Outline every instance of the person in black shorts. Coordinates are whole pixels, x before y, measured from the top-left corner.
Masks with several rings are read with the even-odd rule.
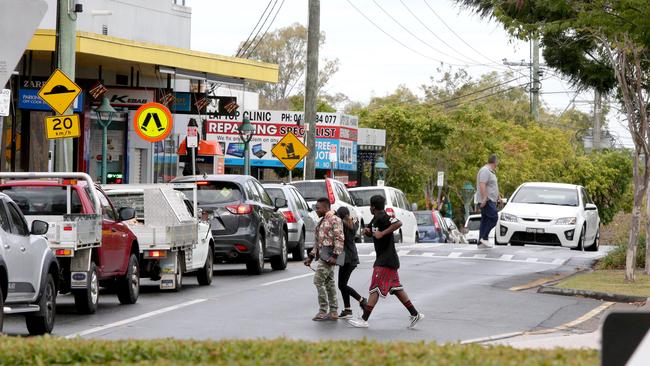
[[[358,253],[355,242],[355,235],[359,227],[359,223],[353,219],[348,208],[343,206],[336,211],[336,215],[342,220],[344,233],[344,248],[345,258],[344,265],[338,268],[338,287],[342,296],[344,304],[344,310],[339,314],[339,319],[351,319],[353,314],[351,309],[350,298],[351,297],[358,301],[363,309],[368,300],[360,296],[357,291],[348,285],[348,282],[352,273],[356,268],[359,263]]]
[[[397,219],[388,215],[385,211],[385,198],[379,195],[375,195],[370,198],[370,210],[374,217],[363,233],[368,236],[372,236],[376,255],[376,259],[374,263],[371,284],[369,289],[370,293],[362,318],[347,320],[352,326],[360,328],[367,328],[370,315],[379,299],[379,296],[385,297],[392,293],[398,298],[410,313],[409,329],[413,328],[425,316],[416,310],[400,282],[398,272],[400,265],[394,242],[393,232],[401,227],[402,223]]]

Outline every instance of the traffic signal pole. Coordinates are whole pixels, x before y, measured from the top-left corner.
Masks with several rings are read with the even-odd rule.
[[[306,137],[305,142],[309,152],[305,160],[304,168],[305,172],[305,179],[315,179],[315,174],[316,146],[315,142],[316,128],[316,112],[318,85],[318,67],[319,49],[320,27],[320,0],[309,0],[309,12],[307,46],[306,81],[305,86],[304,121],[306,129],[305,135]]]
[[[75,81],[76,32],[76,25],[77,13],[69,7],[75,4],[67,0],[57,0],[57,7],[56,52],[56,66],[67,75],[71,80]],[[73,153],[72,138],[56,139],[54,155],[55,171],[62,172],[68,172],[72,171]],[[73,105],[66,112],[66,114],[72,114]],[[101,158],[106,160],[106,157]]]

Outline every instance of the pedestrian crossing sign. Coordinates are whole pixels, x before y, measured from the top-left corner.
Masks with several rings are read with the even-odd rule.
[[[162,141],[170,134],[173,129],[173,121],[169,109],[160,103],[151,102],[143,105],[136,111],[134,118],[134,128],[137,134],[143,139],[152,143]]]
[[[283,163],[288,170],[292,170],[299,164],[301,160],[305,158],[309,152],[309,150],[293,133],[289,132],[273,147],[271,151],[275,157]]]

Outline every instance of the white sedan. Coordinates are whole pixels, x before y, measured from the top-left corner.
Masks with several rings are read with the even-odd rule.
[[[508,203],[500,213],[496,230],[496,245],[520,245],[529,244],[559,246],[567,247],[577,250],[597,251],[599,247],[599,232],[600,220],[597,207],[591,200],[584,187],[578,185],[554,183],[523,183],[515,192]]]

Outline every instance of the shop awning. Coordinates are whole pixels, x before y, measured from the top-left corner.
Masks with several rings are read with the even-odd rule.
[[[162,66],[228,77],[276,83],[278,79],[278,65],[250,60],[201,52],[180,48],[135,41],[87,32],[77,32],[77,41],[76,48],[79,55],[86,55],[122,61]],[[42,29],[36,31],[27,49],[33,51],[45,51],[54,52],[56,35],[54,30]]]
[[[208,156],[223,155],[223,152],[218,142],[214,141],[200,140],[199,143],[197,154],[201,156]],[[178,155],[187,155],[186,141],[187,140],[183,139],[179,147],[178,151]]]

